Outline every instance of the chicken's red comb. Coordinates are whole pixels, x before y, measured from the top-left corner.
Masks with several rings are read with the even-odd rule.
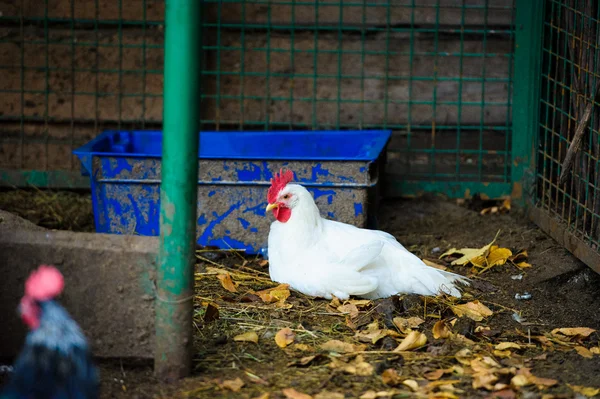
[[[293,180],[293,173],[290,169],[285,172],[281,168],[279,174],[276,174],[274,178],[271,179],[271,185],[268,191],[267,195],[267,199],[269,203],[276,203],[278,193],[290,182]]]
[[[25,283],[25,295],[30,297],[38,301],[43,301],[53,299],[61,293],[64,287],[64,280],[60,271],[53,266],[47,265],[40,265],[38,269],[31,273]]]

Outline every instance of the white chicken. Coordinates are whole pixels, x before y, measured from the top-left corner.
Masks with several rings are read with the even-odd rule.
[[[276,175],[272,180],[267,196],[268,201],[267,212],[272,211],[276,219],[271,225],[268,239],[269,271],[271,279],[276,282],[288,284],[293,289],[307,295],[329,299],[335,296],[343,300],[356,296],[368,299],[383,298],[402,293],[433,296],[442,293],[457,297],[461,296],[457,283],[469,285],[469,280],[463,276],[427,266],[416,256],[403,247],[392,235],[381,231],[363,229],[350,225],[322,218],[311,194],[301,185],[291,183],[294,174],[289,170]]]

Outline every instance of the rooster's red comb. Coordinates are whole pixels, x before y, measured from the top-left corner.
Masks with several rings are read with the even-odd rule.
[[[268,191],[267,195],[267,199],[269,203],[275,203],[277,199],[277,195],[287,184],[293,180],[293,173],[290,169],[284,172],[281,168],[279,174],[276,174],[274,178],[271,179],[271,185]]]
[[[31,273],[25,283],[25,295],[30,297],[38,301],[43,301],[53,299],[61,293],[64,287],[64,280],[60,271],[53,266],[45,265],[40,265],[38,269]]]

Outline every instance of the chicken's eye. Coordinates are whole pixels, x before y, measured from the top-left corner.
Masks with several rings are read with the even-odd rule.
[[[284,199],[286,200],[290,198],[290,194],[286,194],[283,196],[283,200]]]

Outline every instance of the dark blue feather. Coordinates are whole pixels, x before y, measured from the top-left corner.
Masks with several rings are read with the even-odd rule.
[[[79,327],[59,304],[53,301],[48,301],[41,304],[42,314],[39,327],[28,334],[25,345],[14,365],[14,373],[8,384],[0,396],[0,399],[97,399],[99,395],[99,377],[85,338]]]

